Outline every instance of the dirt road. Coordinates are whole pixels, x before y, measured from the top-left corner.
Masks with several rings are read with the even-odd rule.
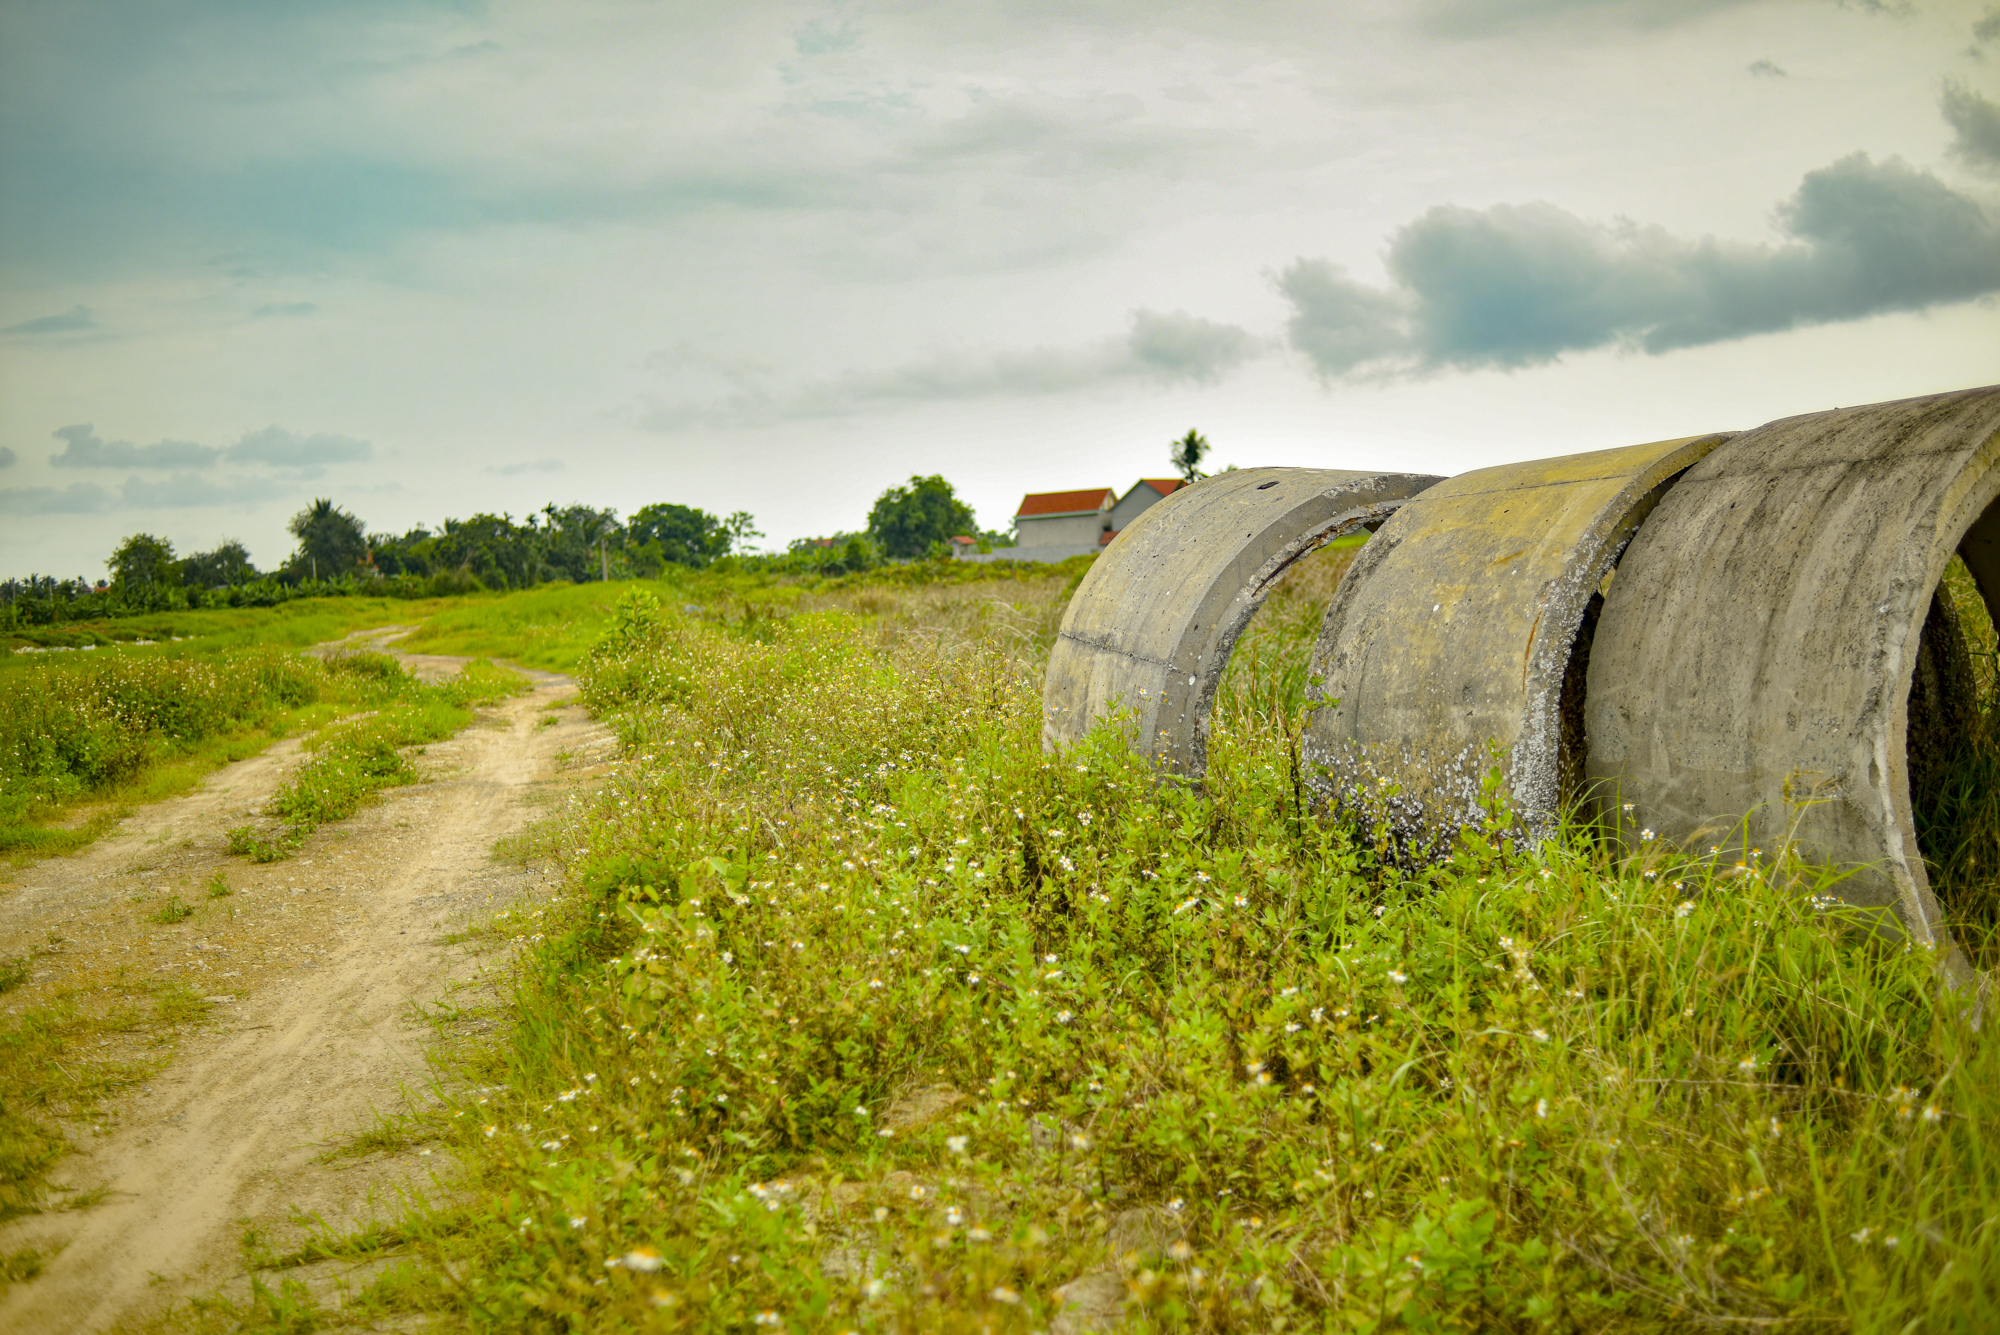
[[[394,1215],[396,1187],[425,1184],[441,1161],[414,1145],[358,1154],[357,1134],[426,1096],[425,1025],[413,1008],[480,989],[480,950],[444,939],[517,901],[548,893],[540,872],[494,860],[494,843],[534,817],[534,796],[562,770],[601,751],[606,739],[572,704],[568,679],[535,673],[535,691],[489,710],[465,732],[418,757],[426,781],[397,790],[345,823],[321,829],[297,858],[259,867],[223,854],[225,831],[258,807],[296,762],[296,742],[220,771],[192,793],[142,810],[115,835],[77,855],[28,867],[0,897],[0,956],[38,950],[35,981],[5,1000],[25,1006],[120,978],[207,999],[207,1018],[184,1031],[170,1060],[140,1090],[109,1101],[94,1125],[69,1128],[82,1150],[59,1164],[53,1178],[95,1204],[25,1217],[0,1228],[0,1256],[30,1248],[46,1259],[42,1274],[0,1293],[0,1332],[96,1331],[147,1323],[187,1296],[208,1292],[241,1274],[240,1239],[252,1228],[282,1245],[294,1212],[320,1213],[331,1223]],[[187,921],[162,925],[155,915],[169,892],[199,907]],[[233,892],[211,898],[206,888],[220,871]]]

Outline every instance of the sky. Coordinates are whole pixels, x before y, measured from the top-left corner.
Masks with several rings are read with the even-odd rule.
[[[289,554],[288,517],[326,495],[380,531],[575,501],[628,513],[656,501],[755,515],[767,546],[862,525],[875,496],[914,474],[942,473],[990,528],[1004,529],[1024,492],[1113,487],[1168,473],[1169,443],[1192,428],[1212,441],[1211,463],[1440,472],[1761,424],[1784,415],[2000,382],[2000,5],[1932,0],[953,0],[949,3],[478,3],[473,0],[12,0],[0,9],[0,575],[97,576],[120,537],[150,531],[189,553],[237,538],[265,568]]]

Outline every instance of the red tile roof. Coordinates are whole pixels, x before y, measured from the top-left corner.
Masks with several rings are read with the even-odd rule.
[[[1151,487],[1163,496],[1167,495],[1187,484],[1183,479],[1175,478],[1168,479],[1140,479],[1141,483]]]
[[[1118,499],[1115,490],[1110,488],[1096,488],[1072,491],[1029,494],[1025,496],[1017,513],[1017,517],[1037,517],[1096,512]]]

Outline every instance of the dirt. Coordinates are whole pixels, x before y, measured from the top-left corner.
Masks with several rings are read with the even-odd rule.
[[[532,819],[552,784],[575,779],[609,742],[575,705],[570,681],[532,672],[533,691],[487,710],[464,732],[416,757],[425,779],[314,835],[296,858],[259,866],[225,855],[225,832],[256,810],[299,760],[296,740],[215,773],[192,793],[140,810],[114,834],[74,856],[34,864],[0,887],[0,957],[35,952],[32,981],[4,998],[14,1012],[69,994],[86,1006],[106,994],[181,996],[183,1008],[207,1014],[180,1026],[162,1063],[141,1086],[110,1098],[64,1128],[79,1149],[56,1166],[50,1209],[0,1226],[0,1256],[31,1248],[46,1260],[41,1274],[0,1292],[0,1331],[97,1331],[154,1324],[193,1296],[245,1289],[242,1239],[252,1229],[281,1252],[313,1214],[338,1227],[396,1215],[399,1192],[442,1190],[444,1159],[379,1129],[436,1094],[426,1052],[437,1032],[421,1008],[454,1000],[468,1017],[444,1024],[446,1037],[493,1024],[476,1016],[499,962],[477,929],[500,911],[551,893],[547,872],[495,859],[494,844]],[[146,1060],[132,1036],[108,1033],[73,1061]],[[171,894],[197,911],[174,925],[155,920]],[[318,1268],[323,1301],[360,1280]],[[425,676],[454,671],[461,659],[411,658]],[[342,647],[383,648],[388,631],[353,636]],[[219,872],[232,893],[211,897],[207,888]]]

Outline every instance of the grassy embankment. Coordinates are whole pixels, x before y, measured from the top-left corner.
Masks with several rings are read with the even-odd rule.
[[[786,616],[699,617],[634,599],[583,666],[586,701],[620,727],[628,756],[592,803],[545,833],[568,872],[564,891],[508,920],[522,945],[508,1038],[466,1070],[477,1091],[411,1131],[456,1151],[466,1203],[357,1238],[324,1237],[307,1255],[408,1252],[349,1313],[431,1310],[476,1329],[1033,1330],[1049,1326],[1054,1288],[1074,1280],[1149,1328],[1210,1330],[1977,1329],[2000,1299],[2000,1055],[1919,954],[1856,930],[1805,865],[1718,866],[1656,848],[1628,859],[1578,836],[1531,854],[1509,846],[1498,822],[1436,869],[1399,871],[1373,831],[1321,824],[1296,806],[1297,671],[1334,556],[1273,601],[1230,668],[1203,791],[1156,783],[1109,732],[1059,760],[1039,752],[1037,675],[1068,580],[902,589],[864,585],[798,600]]]

